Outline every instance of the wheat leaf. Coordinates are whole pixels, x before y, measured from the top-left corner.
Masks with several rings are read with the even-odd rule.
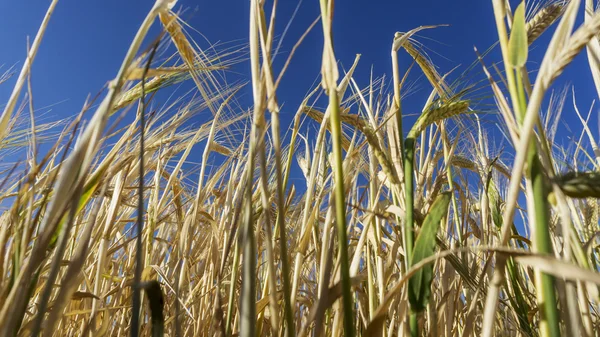
[[[411,266],[433,255],[436,244],[436,236],[441,219],[447,214],[448,209],[451,198],[451,192],[444,192],[436,199],[424,221],[419,235],[416,240],[411,261]],[[409,301],[413,312],[418,312],[422,311],[426,308],[431,292],[431,283],[433,279],[433,265],[428,265],[420,270],[413,276],[409,280]]]
[[[517,68],[525,66],[528,54],[528,42],[525,18],[525,4],[523,1],[517,8],[514,14],[514,19],[509,42],[509,61],[513,67]]]

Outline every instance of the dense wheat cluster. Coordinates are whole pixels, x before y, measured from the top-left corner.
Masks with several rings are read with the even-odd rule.
[[[72,119],[46,124],[36,123],[29,80],[30,70],[57,1],[53,0],[21,70],[0,75],[0,85],[15,85],[11,96],[5,98],[0,123],[0,199],[5,210],[0,215],[0,336],[500,336],[596,336],[600,330],[599,259],[600,155],[593,121],[598,118],[596,110],[582,116],[577,104],[565,104],[570,88],[557,96],[551,86],[573,59],[585,50],[593,83],[600,93],[600,15],[593,0],[507,2],[492,0],[499,60],[486,53],[474,55],[474,64],[484,77],[478,81],[452,80],[426,53],[416,34],[437,27],[425,26],[390,35],[390,76],[358,83],[359,57],[344,73],[336,60],[333,38],[334,0],[313,0],[310,6],[320,6],[321,17],[307,29],[323,32],[321,80],[303,99],[290,126],[279,122],[278,87],[295,49],[282,69],[273,69],[276,2],[250,0],[248,39],[240,49],[201,48],[193,40],[175,11],[175,0],[157,0],[130,45],[120,68],[105,90]],[[419,72],[431,92],[413,124],[408,125],[402,103],[408,71]],[[576,144],[556,144],[557,120],[563,110],[580,121],[584,132],[572,136]],[[238,62],[248,62],[251,70],[247,83],[228,84],[224,70]],[[184,80],[194,84],[194,90],[164,105],[157,94]],[[236,98],[244,85],[252,88],[252,106],[242,106]],[[543,59],[531,60],[527,51],[533,44],[545,51]],[[150,25],[158,21],[164,29],[161,36],[147,36]],[[400,64],[398,53],[409,54],[414,64]],[[552,38],[547,46],[535,40],[544,34]],[[502,152],[493,137],[506,137]],[[533,73],[526,68],[532,60],[540,67]],[[15,154],[23,154],[27,160],[14,162]],[[296,163],[302,170],[294,176],[291,169]]]

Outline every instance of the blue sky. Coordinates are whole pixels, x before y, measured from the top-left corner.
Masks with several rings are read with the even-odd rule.
[[[78,110],[87,94],[97,92],[107,80],[114,76],[132,38],[153,1],[122,0],[92,1],[60,0],[33,68],[34,91],[38,107],[68,100],[55,108],[58,114],[71,114]],[[389,51],[393,34],[397,31],[405,31],[424,24],[450,24],[453,26],[426,33],[426,37],[445,43],[423,40],[428,46],[448,59],[436,57],[441,69],[449,69],[461,63],[470,63],[474,60],[473,45],[484,48],[493,42],[494,34],[490,2],[486,1],[338,1],[334,23],[336,55],[349,68],[356,53],[362,54],[360,72],[366,81],[371,64],[376,76],[390,72]],[[212,42],[237,40],[240,44],[247,40],[249,3],[245,0],[197,1],[178,1],[178,5],[187,10],[190,25],[198,30]],[[27,36],[34,37],[48,5],[49,0],[0,1],[0,40],[3,46],[0,52],[0,65],[20,65],[25,56]],[[293,104],[299,102],[320,71],[321,27],[317,25],[297,53],[280,92],[282,100]],[[318,14],[318,0],[304,0],[280,50],[286,53]],[[281,0],[279,8],[278,32],[282,32],[296,7],[297,1]],[[247,73],[249,67],[245,64],[237,67],[236,72]],[[8,86],[2,86],[0,93],[4,94]],[[469,10],[458,10],[468,6]]]
[[[33,68],[33,88],[36,108],[53,105],[46,118],[53,120],[71,116],[79,111],[88,94],[95,95],[107,81],[113,78],[140,23],[154,0],[110,0],[100,1],[60,0],[50,23]],[[419,40],[429,48],[430,55],[442,73],[459,65],[466,66],[475,60],[474,46],[483,51],[494,42],[496,37],[491,1],[479,0],[465,0],[373,1],[363,0],[342,1],[337,0],[334,21],[334,33],[336,54],[342,65],[349,67],[357,53],[363,54],[356,77],[361,86],[367,86],[371,65],[375,76],[391,75],[390,48],[395,31],[407,31],[420,25],[445,24],[450,25],[420,34]],[[200,32],[211,42],[234,42],[241,45],[247,41],[249,0],[180,0],[176,6],[184,9],[189,24]],[[0,65],[4,64],[4,69],[13,65],[20,69],[26,53],[26,37],[33,39],[50,0],[24,0],[20,1],[0,1]],[[284,123],[292,118],[297,106],[319,75],[322,38],[320,25],[317,25],[297,52],[279,90],[279,99],[284,105],[282,116]],[[575,83],[581,111],[586,112],[596,95],[584,54],[570,67],[557,86]],[[319,9],[317,0],[304,0],[282,46],[282,55],[277,62],[283,62],[297,39],[317,16]],[[575,130],[581,130],[569,97],[563,116],[566,123],[572,124],[572,131],[562,127],[559,140],[567,143]],[[295,9],[298,1],[280,0],[278,15],[277,31],[281,33]],[[421,77],[419,85],[420,91],[407,99],[405,106],[409,109],[419,109],[430,88]],[[535,68],[550,34],[546,33],[539,42],[541,46],[530,51],[531,69]],[[229,75],[233,78],[248,78],[249,68],[247,62],[236,65]],[[7,99],[15,78],[8,83],[0,86],[0,99]],[[496,52],[486,60],[488,66],[499,58]],[[410,59],[403,55],[401,69],[405,69]],[[419,81],[417,70],[411,80]]]

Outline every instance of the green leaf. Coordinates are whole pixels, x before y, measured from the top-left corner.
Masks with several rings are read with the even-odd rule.
[[[436,237],[441,219],[447,214],[448,209],[451,198],[451,192],[446,192],[438,196],[431,207],[429,212],[425,218],[419,235],[416,240],[411,261],[412,266],[424,259],[433,255],[436,247]],[[409,280],[409,293],[408,291],[410,305],[413,312],[420,312],[424,310],[428,303],[431,292],[431,283],[433,279],[433,264],[428,264],[413,275]]]
[[[524,66],[527,60],[528,54],[528,43],[525,16],[525,3],[523,0],[514,13],[512,28],[510,35],[508,50],[509,52],[509,61],[512,66],[516,68]]]
[[[92,183],[87,185],[83,194],[81,195],[76,213],[77,214],[83,210],[83,209],[89,202],[96,191],[99,185],[100,180],[99,179],[100,176],[97,176],[92,182]],[[53,249],[57,242],[61,231],[64,224],[67,219],[67,213],[62,218],[51,239],[49,245],[49,249]]]
[[[498,190],[493,180],[491,178],[488,183],[488,191],[487,189],[489,203],[490,205],[492,220],[497,228],[502,228],[503,219],[501,209],[502,201]]]

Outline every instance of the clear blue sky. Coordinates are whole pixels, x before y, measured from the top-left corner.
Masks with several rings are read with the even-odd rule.
[[[61,102],[50,111],[47,118],[56,119],[71,116],[79,111],[87,95],[97,93],[108,80],[113,78],[124,55],[140,23],[154,0],[110,0],[98,1],[76,0],[60,0],[33,67],[33,86],[36,108]],[[359,85],[366,86],[371,65],[375,75],[390,74],[390,46],[395,31],[407,31],[420,25],[443,24],[451,25],[422,33],[420,39],[430,50],[430,55],[443,73],[458,65],[466,66],[475,60],[474,46],[483,51],[494,42],[496,37],[491,1],[481,0],[417,0],[413,1],[337,0],[334,21],[335,52],[343,65],[350,67],[356,53],[362,54],[357,77]],[[190,25],[202,33],[210,42],[237,40],[238,45],[247,41],[249,0],[180,0],[176,8],[184,8]],[[26,54],[26,37],[33,39],[50,0],[24,0],[20,1],[0,1],[0,63],[6,68],[15,64],[19,70]],[[319,24],[308,37],[297,53],[279,91],[280,101],[284,103],[283,119],[289,121],[295,112],[298,104],[319,74],[321,50],[321,28]],[[581,111],[586,112],[596,95],[584,55],[578,59],[568,70],[560,85],[570,82],[576,85]],[[304,0],[283,44],[282,52],[287,53],[306,28],[318,15],[318,0]],[[297,1],[280,0],[277,32],[281,33],[296,7]],[[430,87],[423,81],[420,86],[421,91],[408,100],[408,107],[420,107]],[[564,115],[566,121],[573,121],[573,130],[580,130],[579,123],[572,113],[572,105],[569,97]],[[237,64],[231,75],[248,78],[248,63]],[[14,78],[9,84],[0,85],[0,99],[6,100],[14,82]],[[543,48],[533,48],[530,59],[541,60],[540,52]],[[573,134],[565,129],[562,140],[566,143]],[[546,33],[539,43],[545,44],[551,34]],[[488,64],[500,58],[493,56],[487,60]]]

